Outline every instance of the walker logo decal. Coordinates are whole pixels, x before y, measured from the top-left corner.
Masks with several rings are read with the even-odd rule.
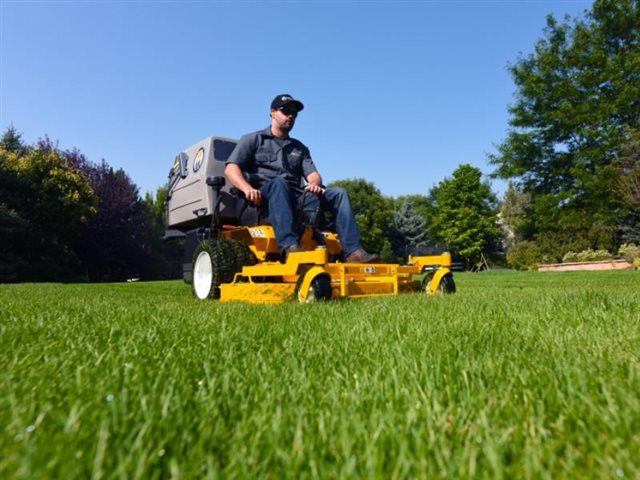
[[[266,232],[261,228],[250,228],[249,231],[250,231],[250,235],[255,238],[266,238]]]
[[[204,158],[204,149],[202,146],[197,152],[194,161],[193,168],[193,172],[195,173],[201,168]]]

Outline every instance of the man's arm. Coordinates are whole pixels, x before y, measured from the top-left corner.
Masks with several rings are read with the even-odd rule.
[[[306,179],[308,184],[305,188],[305,190],[309,191],[314,194],[318,195],[322,195],[325,190],[322,186],[322,178],[320,174],[316,171],[309,174]]]
[[[238,164],[232,163],[228,163],[225,168],[225,174],[227,178],[233,186],[242,191],[247,199],[257,205],[260,205],[261,201],[261,192],[250,185]]]
[[[232,185],[243,193],[247,199],[257,205],[261,203],[261,192],[253,187],[244,176],[244,172],[249,166],[253,164],[256,147],[257,133],[242,136],[240,140],[227,160],[225,170],[225,175]]]

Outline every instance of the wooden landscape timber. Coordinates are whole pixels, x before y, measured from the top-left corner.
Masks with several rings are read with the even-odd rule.
[[[579,271],[592,271],[615,270],[628,270],[632,269],[632,264],[623,259],[616,259],[614,260],[593,261],[587,262],[573,262],[550,264],[542,264],[538,266],[538,271],[543,272],[556,272]]]

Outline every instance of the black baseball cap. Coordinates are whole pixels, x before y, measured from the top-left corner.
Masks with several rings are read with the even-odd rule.
[[[291,95],[287,94],[280,94],[275,97],[271,103],[271,109],[276,110],[285,106],[286,105],[294,105],[298,112],[304,109],[303,103],[299,101],[294,99]]]

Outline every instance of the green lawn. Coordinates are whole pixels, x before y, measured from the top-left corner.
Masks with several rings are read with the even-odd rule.
[[[91,285],[0,285],[0,478],[371,478],[640,478],[640,272],[571,273],[489,273],[456,275],[458,294],[431,298],[418,294],[307,305],[253,306],[193,301],[189,288],[180,282]]]

